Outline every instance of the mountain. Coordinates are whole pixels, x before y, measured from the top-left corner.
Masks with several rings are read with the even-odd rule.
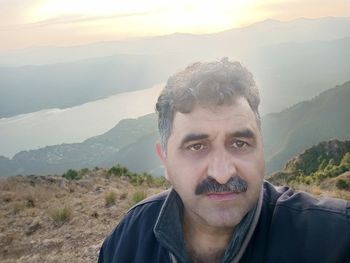
[[[161,165],[155,153],[154,144],[158,140],[157,119],[156,114],[151,114],[135,119],[123,120],[105,134],[88,139],[82,143],[57,145],[29,151],[24,151],[15,155],[12,160],[2,157],[0,161],[0,175],[62,173],[69,169],[91,168],[96,166],[109,167],[119,163],[128,167],[132,172],[148,172],[158,176],[163,174]],[[335,138],[342,140],[350,139],[350,124],[349,119],[350,81],[340,86],[327,90],[311,100],[299,103],[279,113],[266,115],[262,119],[262,127],[265,150],[267,174],[280,170],[289,159],[317,143]]]
[[[192,62],[217,59],[224,56],[240,61],[252,71],[261,89],[261,95],[266,103],[261,110],[264,114],[279,111],[300,101],[313,96],[330,87],[347,80],[350,73],[350,17],[342,18],[328,18],[318,19],[300,19],[288,22],[266,21],[243,28],[230,30],[219,33],[203,35],[177,34],[165,36],[116,42],[100,43],[83,46],[34,50],[0,55],[1,66],[0,73],[0,117],[7,117],[54,107],[61,108],[69,107],[125,91],[147,88],[157,83],[163,83],[172,74]]]
[[[176,71],[178,63],[178,59],[167,55],[161,55],[156,57],[149,55],[116,55],[107,57],[85,60],[67,63],[38,66],[6,67],[0,67],[0,106],[0,118],[52,108],[66,108],[103,98],[112,95],[123,92],[145,89],[151,87],[155,84],[162,83],[170,73]],[[172,61],[172,63],[167,63],[167,61]]]
[[[118,54],[153,54],[151,55],[176,53],[197,54],[205,51],[210,53],[215,52],[222,51],[221,56],[227,56],[227,52],[231,53],[239,53],[252,47],[272,45],[290,42],[298,43],[314,41],[327,41],[339,39],[350,36],[350,17],[326,17],[322,18],[310,19],[301,18],[285,22],[270,19],[240,28],[235,28],[217,33],[200,35],[177,33],[169,35],[143,38],[135,38],[127,40],[117,41],[102,42],[70,47],[45,47],[26,49],[0,53],[0,66],[8,67],[13,67],[29,65],[42,65],[72,62],[80,60],[102,57],[106,57]],[[215,47],[216,51],[208,49],[208,47]]]
[[[272,174],[268,179],[271,182],[278,185],[283,185],[287,184],[292,186],[300,184],[313,185],[317,185],[329,189],[350,190],[350,141],[329,140],[315,145],[289,160],[281,171]]]
[[[127,155],[127,150],[130,144],[137,142],[140,138],[149,136],[149,134],[156,133],[157,127],[155,114],[151,114],[135,119],[128,119],[120,121],[117,125],[105,134],[88,139],[81,143],[65,144],[45,147],[37,150],[23,151],[15,155],[11,160],[4,157],[0,157],[0,175],[6,175],[21,174],[25,175],[32,174],[61,174],[70,169],[80,169],[81,167],[92,168],[96,166],[110,167],[119,162],[118,160]],[[133,172],[148,171],[144,169],[138,170],[136,165],[131,165]],[[152,156],[151,152],[147,152],[147,156]],[[134,157],[129,158],[137,163]]]
[[[265,116],[262,121],[262,128],[264,136],[265,151],[267,164],[267,174],[281,169],[286,161],[306,149],[322,141],[326,141],[335,138],[342,140],[350,139],[350,110],[349,106],[350,96],[350,82],[347,82],[342,85],[326,91],[317,96],[311,100],[299,103],[279,113],[271,114]]]

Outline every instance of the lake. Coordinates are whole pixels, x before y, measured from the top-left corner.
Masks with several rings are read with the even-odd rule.
[[[0,155],[12,158],[18,152],[23,150],[36,149],[46,146],[64,143],[68,143],[81,142],[90,137],[102,134],[114,127],[120,120],[127,118],[136,118],[154,112],[156,101],[164,84],[159,84],[147,89],[117,94],[106,98],[65,109],[48,109],[7,118],[0,118]]]

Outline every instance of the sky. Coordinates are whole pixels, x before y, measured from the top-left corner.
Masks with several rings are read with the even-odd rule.
[[[0,51],[47,46],[65,46],[78,45],[96,42],[170,34],[178,32],[198,34],[218,32],[233,28],[242,27],[267,19],[274,19],[282,21],[289,21],[300,17],[311,18],[330,16],[350,16],[350,0],[344,0],[209,0],[104,0],[0,0]]]

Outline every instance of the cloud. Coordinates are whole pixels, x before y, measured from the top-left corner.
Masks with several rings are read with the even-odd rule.
[[[135,12],[125,13],[121,13],[105,16],[100,16],[78,15],[64,15],[44,20],[29,24],[31,26],[48,26],[62,24],[74,24],[88,22],[95,22],[99,21],[115,19],[119,19],[129,17],[144,16],[149,15],[155,12],[157,10],[149,10],[151,11]]]

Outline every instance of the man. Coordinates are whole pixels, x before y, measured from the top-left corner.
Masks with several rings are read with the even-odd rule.
[[[156,107],[158,114],[161,143],[156,146],[158,154],[165,168],[165,177],[172,183],[172,189],[147,199],[133,207],[103,244],[98,262],[211,262],[279,262],[350,262],[350,203],[345,201],[332,199],[318,200],[304,193],[295,193],[287,187],[277,188],[264,181],[264,156],[258,108],[260,99],[252,74],[237,62],[231,62],[225,58],[220,61],[208,63],[195,63],[169,79],[158,100]]]

